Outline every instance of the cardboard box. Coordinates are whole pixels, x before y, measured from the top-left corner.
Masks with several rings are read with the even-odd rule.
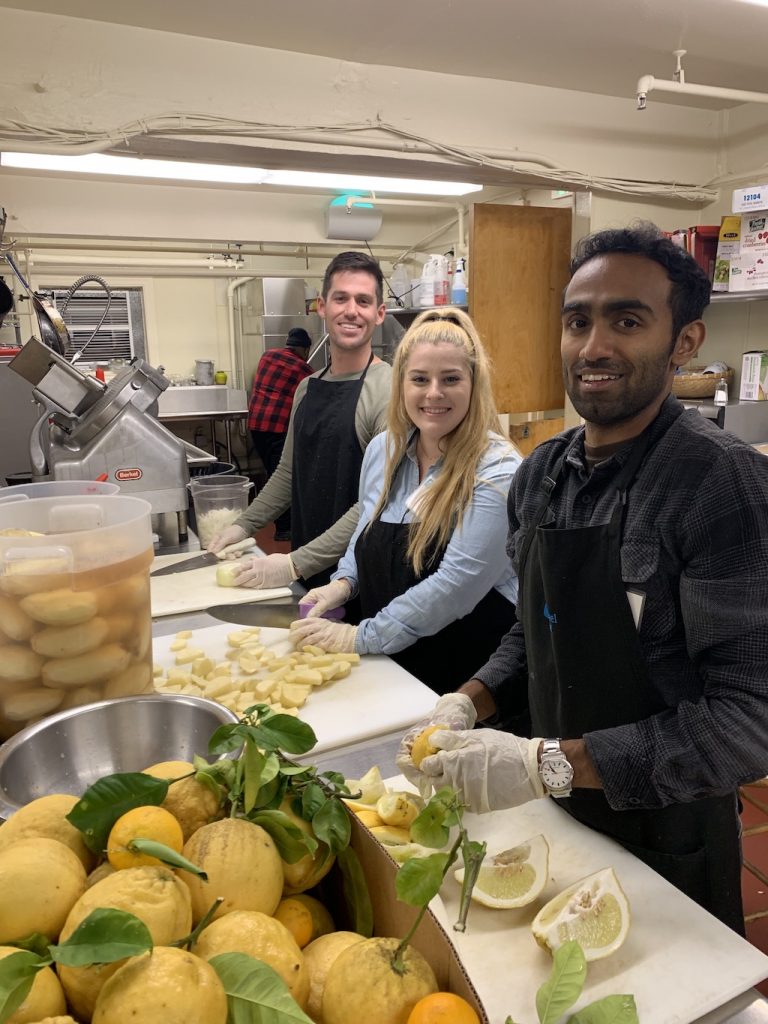
[[[742,215],[740,234],[740,255],[745,255],[749,252],[755,252],[768,253],[768,213],[763,212]]]
[[[399,866],[354,814],[350,813],[352,832],[351,845],[357,854],[366,877],[373,907],[375,935],[401,938],[406,934],[418,912],[416,908],[399,901],[396,896],[395,877]],[[440,990],[453,992],[466,1000],[476,1011],[482,1024],[489,1024],[489,1018],[448,936],[433,914],[428,910],[413,938],[413,945],[426,959],[434,971]],[[333,887],[334,895],[326,897],[329,906],[337,907],[342,904],[339,894],[341,881],[336,869],[320,884],[321,891]],[[352,927],[349,921],[339,921],[334,913],[337,926]],[[365,1007],[361,1006],[360,1020],[365,1021]]]
[[[768,351],[751,351],[743,354],[740,399],[750,401],[762,401],[768,399]]]
[[[728,215],[722,218],[718,239],[713,279],[713,291],[728,291],[730,263],[732,259],[739,256],[740,250],[741,217]]]
[[[768,251],[764,252],[754,250],[750,252],[731,259],[729,265],[729,281],[728,292],[744,292],[760,290],[768,290]]]
[[[768,210],[768,184],[750,186],[747,188],[733,190],[732,205],[732,213],[738,213],[759,210]]]
[[[687,248],[698,264],[705,272],[711,281],[713,281],[720,229],[720,225],[700,225],[688,228],[688,241]]]

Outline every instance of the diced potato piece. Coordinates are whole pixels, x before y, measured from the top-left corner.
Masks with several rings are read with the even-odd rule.
[[[316,669],[306,668],[295,673],[290,681],[293,683],[309,686],[319,686],[325,681],[320,671]]]
[[[220,698],[218,698],[218,702],[231,711],[236,712],[237,710],[237,701],[239,698],[239,694],[230,693],[224,695]]]
[[[158,692],[167,693],[179,693],[183,687],[178,682],[162,681],[161,682],[155,681],[155,688]]]
[[[239,574],[241,570],[241,566],[239,562],[221,562],[216,568],[216,582],[219,587],[235,587],[235,579]]]
[[[188,645],[186,639],[176,639],[170,643],[169,648],[171,652],[177,652],[182,651],[186,649]]]
[[[242,657],[239,662],[241,672],[247,675],[253,675],[261,671],[262,667],[261,663],[257,659],[253,659]]]
[[[227,673],[231,671],[231,666],[230,662],[225,660],[220,662],[216,663],[213,670],[215,672],[219,672],[219,669],[223,673]]]
[[[239,631],[234,631],[227,634],[227,641],[230,646],[234,647],[238,647],[252,638],[252,634],[248,631],[243,630]]]
[[[183,694],[193,696],[202,696],[202,689],[197,685],[193,683],[189,683],[182,687],[180,692]]]
[[[274,694],[280,691],[280,684],[275,680],[271,678],[267,678],[256,683],[253,689],[258,699],[262,701],[266,701]]]
[[[308,663],[311,667],[316,668],[328,667],[337,664],[337,656],[332,654],[321,654],[323,655],[313,657],[310,663]]]
[[[233,686],[231,678],[227,677],[221,677],[205,683],[203,690],[204,697],[211,699],[219,699],[226,693],[232,692]]]
[[[314,655],[325,655],[323,649],[315,645],[307,644],[302,649],[303,653]]]
[[[271,663],[271,669],[277,669],[282,668],[287,666],[289,667],[293,665],[293,660],[291,656],[281,656],[274,659]]]
[[[237,700],[236,705],[237,711],[241,713],[253,705],[259,702],[254,691],[244,691]]]
[[[281,689],[281,702],[285,708],[297,708],[303,706],[307,699],[311,690],[311,686],[303,686],[296,684],[284,683]]]
[[[176,665],[191,665],[194,661],[203,656],[204,652],[198,648],[187,648],[187,649],[177,654],[175,661]]]
[[[351,671],[351,665],[346,662],[339,662],[334,671],[333,679],[341,679],[350,675]]]
[[[190,680],[190,673],[179,667],[171,667],[167,673],[167,678],[171,681],[177,681],[183,684]]]
[[[176,639],[183,640],[187,640],[191,638],[193,634],[191,630],[183,630],[176,633]]]
[[[203,656],[193,662],[192,670],[194,674],[204,677],[213,669],[214,665],[213,661],[209,657]]]
[[[357,653],[343,653],[334,655],[337,660],[349,663],[350,665],[355,664],[359,664],[361,656]]]
[[[294,707],[281,707],[281,713],[289,715],[294,717],[298,717],[298,709]]]
[[[235,648],[230,648],[225,652],[225,657],[229,662],[238,661],[240,657],[240,653],[239,649]]]
[[[323,683],[334,679],[338,667],[335,663],[328,666],[324,666],[317,669],[321,676]]]

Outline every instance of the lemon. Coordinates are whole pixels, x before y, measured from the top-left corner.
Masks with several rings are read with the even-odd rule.
[[[387,825],[380,825],[369,828],[371,832],[382,845],[391,846],[410,844],[411,838],[408,829],[399,828]]]
[[[383,824],[408,829],[419,813],[419,806],[411,794],[399,792],[389,792],[380,797],[376,805],[376,811]]]
[[[191,902],[187,888],[169,867],[150,867],[128,868],[108,874],[85,891],[73,906],[61,931],[60,941],[66,940],[92,911],[98,908],[111,908],[130,912],[143,921],[149,930],[155,945],[163,945],[177,941],[190,933],[192,922]],[[99,991],[106,981],[124,961],[108,964],[95,964],[83,967],[69,967],[59,964],[58,973],[70,1006],[79,1019],[90,1020]]]
[[[69,847],[53,839],[39,837],[19,840],[0,853],[0,943],[10,943],[36,932],[43,934],[51,941],[55,941],[71,910],[85,889],[86,873],[81,861]]]
[[[152,840],[163,844],[180,854],[184,844],[182,827],[173,815],[162,807],[151,805],[135,807],[123,814],[115,823],[110,832],[107,843],[107,856],[110,864],[117,870],[146,866],[156,866],[163,863],[155,857],[132,849],[131,844],[134,839]]]
[[[385,824],[378,814],[375,809],[369,807],[361,810],[355,810],[354,812],[360,822],[368,828],[380,827]]]
[[[282,978],[296,1002],[303,1008],[306,1004],[309,993],[309,977],[300,948],[288,928],[275,918],[256,911],[233,911],[215,920],[202,931],[194,948],[195,954],[207,961],[219,954],[231,952],[241,952],[266,963]]]
[[[213,968],[195,955],[179,948],[156,946],[152,951],[130,959],[119,968],[105,983],[97,999],[92,1024],[125,1024],[129,1021],[139,1021],[143,1024],[227,1024],[227,997],[222,984]]]
[[[51,794],[36,799],[27,804],[14,813],[4,824],[0,825],[0,852],[19,840],[41,836],[62,842],[75,852],[88,872],[91,868],[95,860],[94,854],[88,849],[79,830],[65,818],[79,800],[76,796],[65,794]]]
[[[411,758],[415,767],[419,768],[424,758],[431,756],[437,753],[439,748],[433,746],[428,742],[431,736],[434,732],[450,728],[446,725],[436,724],[427,727],[418,734],[413,743],[411,751]]]
[[[477,880],[471,895],[473,900],[491,908],[504,909],[521,907],[530,903],[540,895],[548,879],[549,847],[545,837],[539,834],[513,848],[485,858],[480,869]],[[463,867],[453,873],[459,884],[464,881],[465,871]]]
[[[66,1013],[66,1004],[63,990],[57,977],[50,967],[44,967],[35,973],[33,985],[22,1003],[6,1020],[7,1024],[28,1024],[40,1021],[43,1017]],[[16,947],[1,946],[0,951],[0,960],[19,951]]]
[[[283,865],[275,844],[270,835],[259,826],[241,818],[226,818],[206,825],[197,830],[184,846],[183,855],[207,873],[208,882],[185,871],[181,871],[179,876],[190,891],[194,921],[199,923],[217,897],[222,897],[224,901],[214,915],[218,918],[234,910],[255,911],[270,915],[274,913],[282,897],[284,882]]]
[[[284,881],[283,894],[288,896],[300,893],[317,885],[331,869],[335,861],[335,856],[331,854],[328,845],[318,840],[318,846],[313,854],[308,853],[297,861],[291,864],[283,860],[282,865]],[[291,806],[291,800],[286,798],[280,805],[280,810],[288,816],[294,824],[306,834],[315,838],[311,823],[294,812]]]
[[[376,937],[350,946],[338,955],[327,974],[322,1000],[322,1015],[324,1024],[359,1024],[363,1020],[384,1024],[404,1024],[413,1008],[420,999],[439,989],[431,967],[424,957],[410,945],[404,951],[402,971],[395,970],[393,957],[400,943],[396,938]]]
[[[345,781],[352,794],[360,794],[356,799],[361,803],[369,805],[375,805],[378,799],[387,791],[379,767],[374,765],[360,780],[350,779]]]
[[[311,942],[303,951],[305,963],[309,975],[310,985],[309,996],[306,1009],[307,1014],[318,1024],[323,1024],[322,1009],[322,998],[328,972],[340,953],[352,945],[364,941],[364,937],[358,933],[346,931],[339,931],[323,935]]]
[[[615,952],[623,943],[627,935],[631,918],[629,903],[612,868],[606,868],[591,875],[572,885],[550,901],[538,912],[531,926],[534,937],[541,946],[553,952],[567,941],[574,940],[580,943],[587,961],[601,959]]]
[[[178,820],[182,828],[185,843],[197,829],[224,816],[219,797],[207,786],[189,774],[194,771],[193,763],[182,761],[159,762],[143,770],[144,774],[163,779],[178,779],[170,787],[162,806]]]

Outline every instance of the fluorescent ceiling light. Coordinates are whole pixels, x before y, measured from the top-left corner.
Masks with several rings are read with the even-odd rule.
[[[333,190],[457,196],[482,190],[482,185],[463,182],[396,178],[284,170],[271,170],[241,166],[180,162],[98,154],[78,156],[65,156],[28,153],[4,152],[0,156],[0,165],[15,168],[179,180],[250,185],[265,185],[329,189]]]
[[[768,7],[768,0],[740,0],[740,2],[748,3],[759,6],[763,6]]]

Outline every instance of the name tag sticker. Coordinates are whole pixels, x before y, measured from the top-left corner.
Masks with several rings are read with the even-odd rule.
[[[646,597],[645,593],[629,588],[625,590],[637,631],[640,630],[644,608]]]

